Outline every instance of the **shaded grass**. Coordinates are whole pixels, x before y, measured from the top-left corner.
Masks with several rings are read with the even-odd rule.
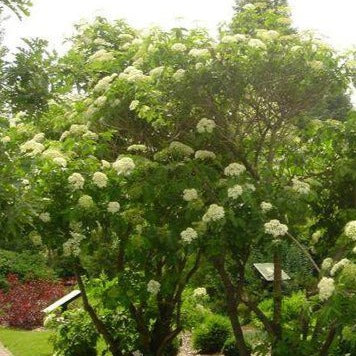
[[[8,328],[0,328],[0,341],[6,348],[12,352],[14,356],[51,356],[53,353],[53,349],[51,343],[49,339],[52,333],[48,331],[30,331],[20,330]]]

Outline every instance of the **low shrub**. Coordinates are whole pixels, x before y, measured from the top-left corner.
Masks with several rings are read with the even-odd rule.
[[[37,279],[53,279],[55,275],[52,269],[47,266],[45,258],[41,255],[32,251],[28,251],[18,252],[0,249],[0,288],[5,290],[8,286],[7,283],[7,278],[8,274],[16,274],[21,281]]]
[[[292,321],[298,320],[302,312],[308,312],[308,302],[305,295],[303,291],[293,293],[291,296],[287,296],[283,298],[282,309],[282,317],[284,323],[288,323]],[[266,298],[259,304],[259,308],[264,312],[267,317],[272,318],[273,314],[273,298]],[[253,323],[257,326],[261,326],[261,323],[256,316],[253,319]]]
[[[43,315],[42,310],[56,300],[64,295],[65,290],[62,284],[58,282],[39,280],[26,281],[22,283],[16,275],[10,274],[7,279],[8,286],[8,291],[5,292],[0,289],[0,324],[18,328],[30,329],[42,326],[43,320]]]
[[[224,344],[223,349],[223,354],[226,356],[239,356],[240,354],[236,345],[235,339],[232,335],[230,338],[228,338]],[[251,342],[249,334],[245,334],[247,335],[244,335],[245,342],[250,352],[252,349]]]
[[[229,337],[225,342],[223,348],[223,354],[226,356],[239,356],[239,354],[238,350],[236,346],[235,338],[233,337]]]
[[[191,330],[195,327],[201,324],[204,320],[211,312],[209,308],[207,307],[209,299],[208,295],[204,293],[205,288],[196,288],[198,289],[187,288],[183,294],[182,310],[181,311],[183,325],[185,330]]]
[[[215,353],[221,351],[226,341],[231,335],[231,329],[230,322],[228,318],[220,315],[213,314],[206,317],[203,323],[193,330],[193,344],[195,349],[199,350],[203,353]]]
[[[83,309],[77,309],[75,310],[71,310],[64,312],[57,322],[57,331],[52,339],[56,356],[97,356],[96,346],[99,336],[88,314]]]

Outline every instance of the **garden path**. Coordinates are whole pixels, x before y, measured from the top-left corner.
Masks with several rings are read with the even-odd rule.
[[[179,351],[178,356],[214,356],[215,355],[206,355],[200,354],[195,351],[192,347],[191,334],[186,332],[182,334],[182,344]],[[214,354],[217,356],[222,355],[220,354]]]
[[[12,356],[11,352],[8,350],[0,343],[0,356]]]

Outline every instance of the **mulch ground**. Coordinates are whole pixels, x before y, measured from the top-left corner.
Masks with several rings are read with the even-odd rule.
[[[183,333],[181,337],[182,343],[182,344],[179,351],[178,356],[198,356],[196,355],[203,356],[221,356],[222,354],[207,355],[201,354],[196,351],[192,348],[191,334],[186,332],[187,333]]]

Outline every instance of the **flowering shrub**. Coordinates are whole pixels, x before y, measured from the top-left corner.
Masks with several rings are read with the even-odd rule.
[[[284,262],[281,257],[281,247],[296,244],[309,256],[318,250],[318,238],[309,246],[308,236],[320,228],[324,231],[323,216],[337,216],[338,204],[330,203],[335,215],[317,205],[315,189],[320,189],[319,200],[332,193],[334,186],[321,190],[332,180],[328,172],[336,159],[344,168],[345,134],[354,132],[341,123],[336,139],[326,130],[322,136],[311,126],[315,111],[327,104],[334,91],[343,92],[348,84],[343,59],[311,36],[307,38],[291,28],[288,10],[277,2],[260,1],[255,4],[238,3],[233,20],[221,29],[217,39],[200,29],[165,31],[155,28],[145,32],[133,29],[120,20],[112,24],[98,18],[92,25],[79,26],[70,49],[63,62],[70,64],[68,86],[80,89],[83,95],[60,96],[48,104],[48,112],[29,125],[31,118],[16,115],[3,125],[0,144],[7,152],[0,157],[11,169],[14,159],[23,160],[30,169],[27,175],[19,170],[22,181],[9,179],[8,188],[23,192],[33,191],[39,203],[30,215],[28,230],[32,228],[33,215],[38,221],[37,230],[30,233],[30,241],[38,248],[48,249],[88,272],[88,281],[79,282],[82,290],[90,283],[100,280],[105,291],[98,299],[114,314],[118,305],[124,310],[139,335],[137,349],[145,355],[158,354],[171,345],[182,329],[181,310],[183,291],[203,260],[214,268],[223,284],[229,315],[240,354],[248,354],[239,323],[238,308],[243,302],[254,313],[261,290],[254,290],[247,281],[252,252],[258,248],[273,252],[275,280],[273,302],[275,309],[270,318],[261,318],[273,347],[282,340],[283,319],[281,270]],[[322,311],[341,296],[339,282],[353,265],[342,260],[330,266],[335,280],[335,291],[323,281],[319,285],[323,298],[316,298]],[[119,329],[110,327],[94,317],[96,308],[85,305],[98,332],[103,335],[113,355],[122,349]],[[344,238],[354,245],[355,226],[354,222],[344,230]],[[12,201],[11,194],[1,198],[7,209]],[[324,130],[330,124],[323,121],[318,125]],[[205,300],[201,288],[196,299]],[[210,343],[215,336],[214,331],[205,340]],[[10,169],[0,176],[12,176]],[[318,281],[313,278],[315,294]],[[301,338],[296,326],[296,340]],[[315,320],[306,320],[313,326]]]
[[[21,283],[16,275],[10,274],[8,278],[9,289],[6,293],[0,290],[0,324],[28,329],[42,326],[43,316],[42,310],[56,300],[64,295],[64,287],[61,283],[43,280],[34,280]]]

